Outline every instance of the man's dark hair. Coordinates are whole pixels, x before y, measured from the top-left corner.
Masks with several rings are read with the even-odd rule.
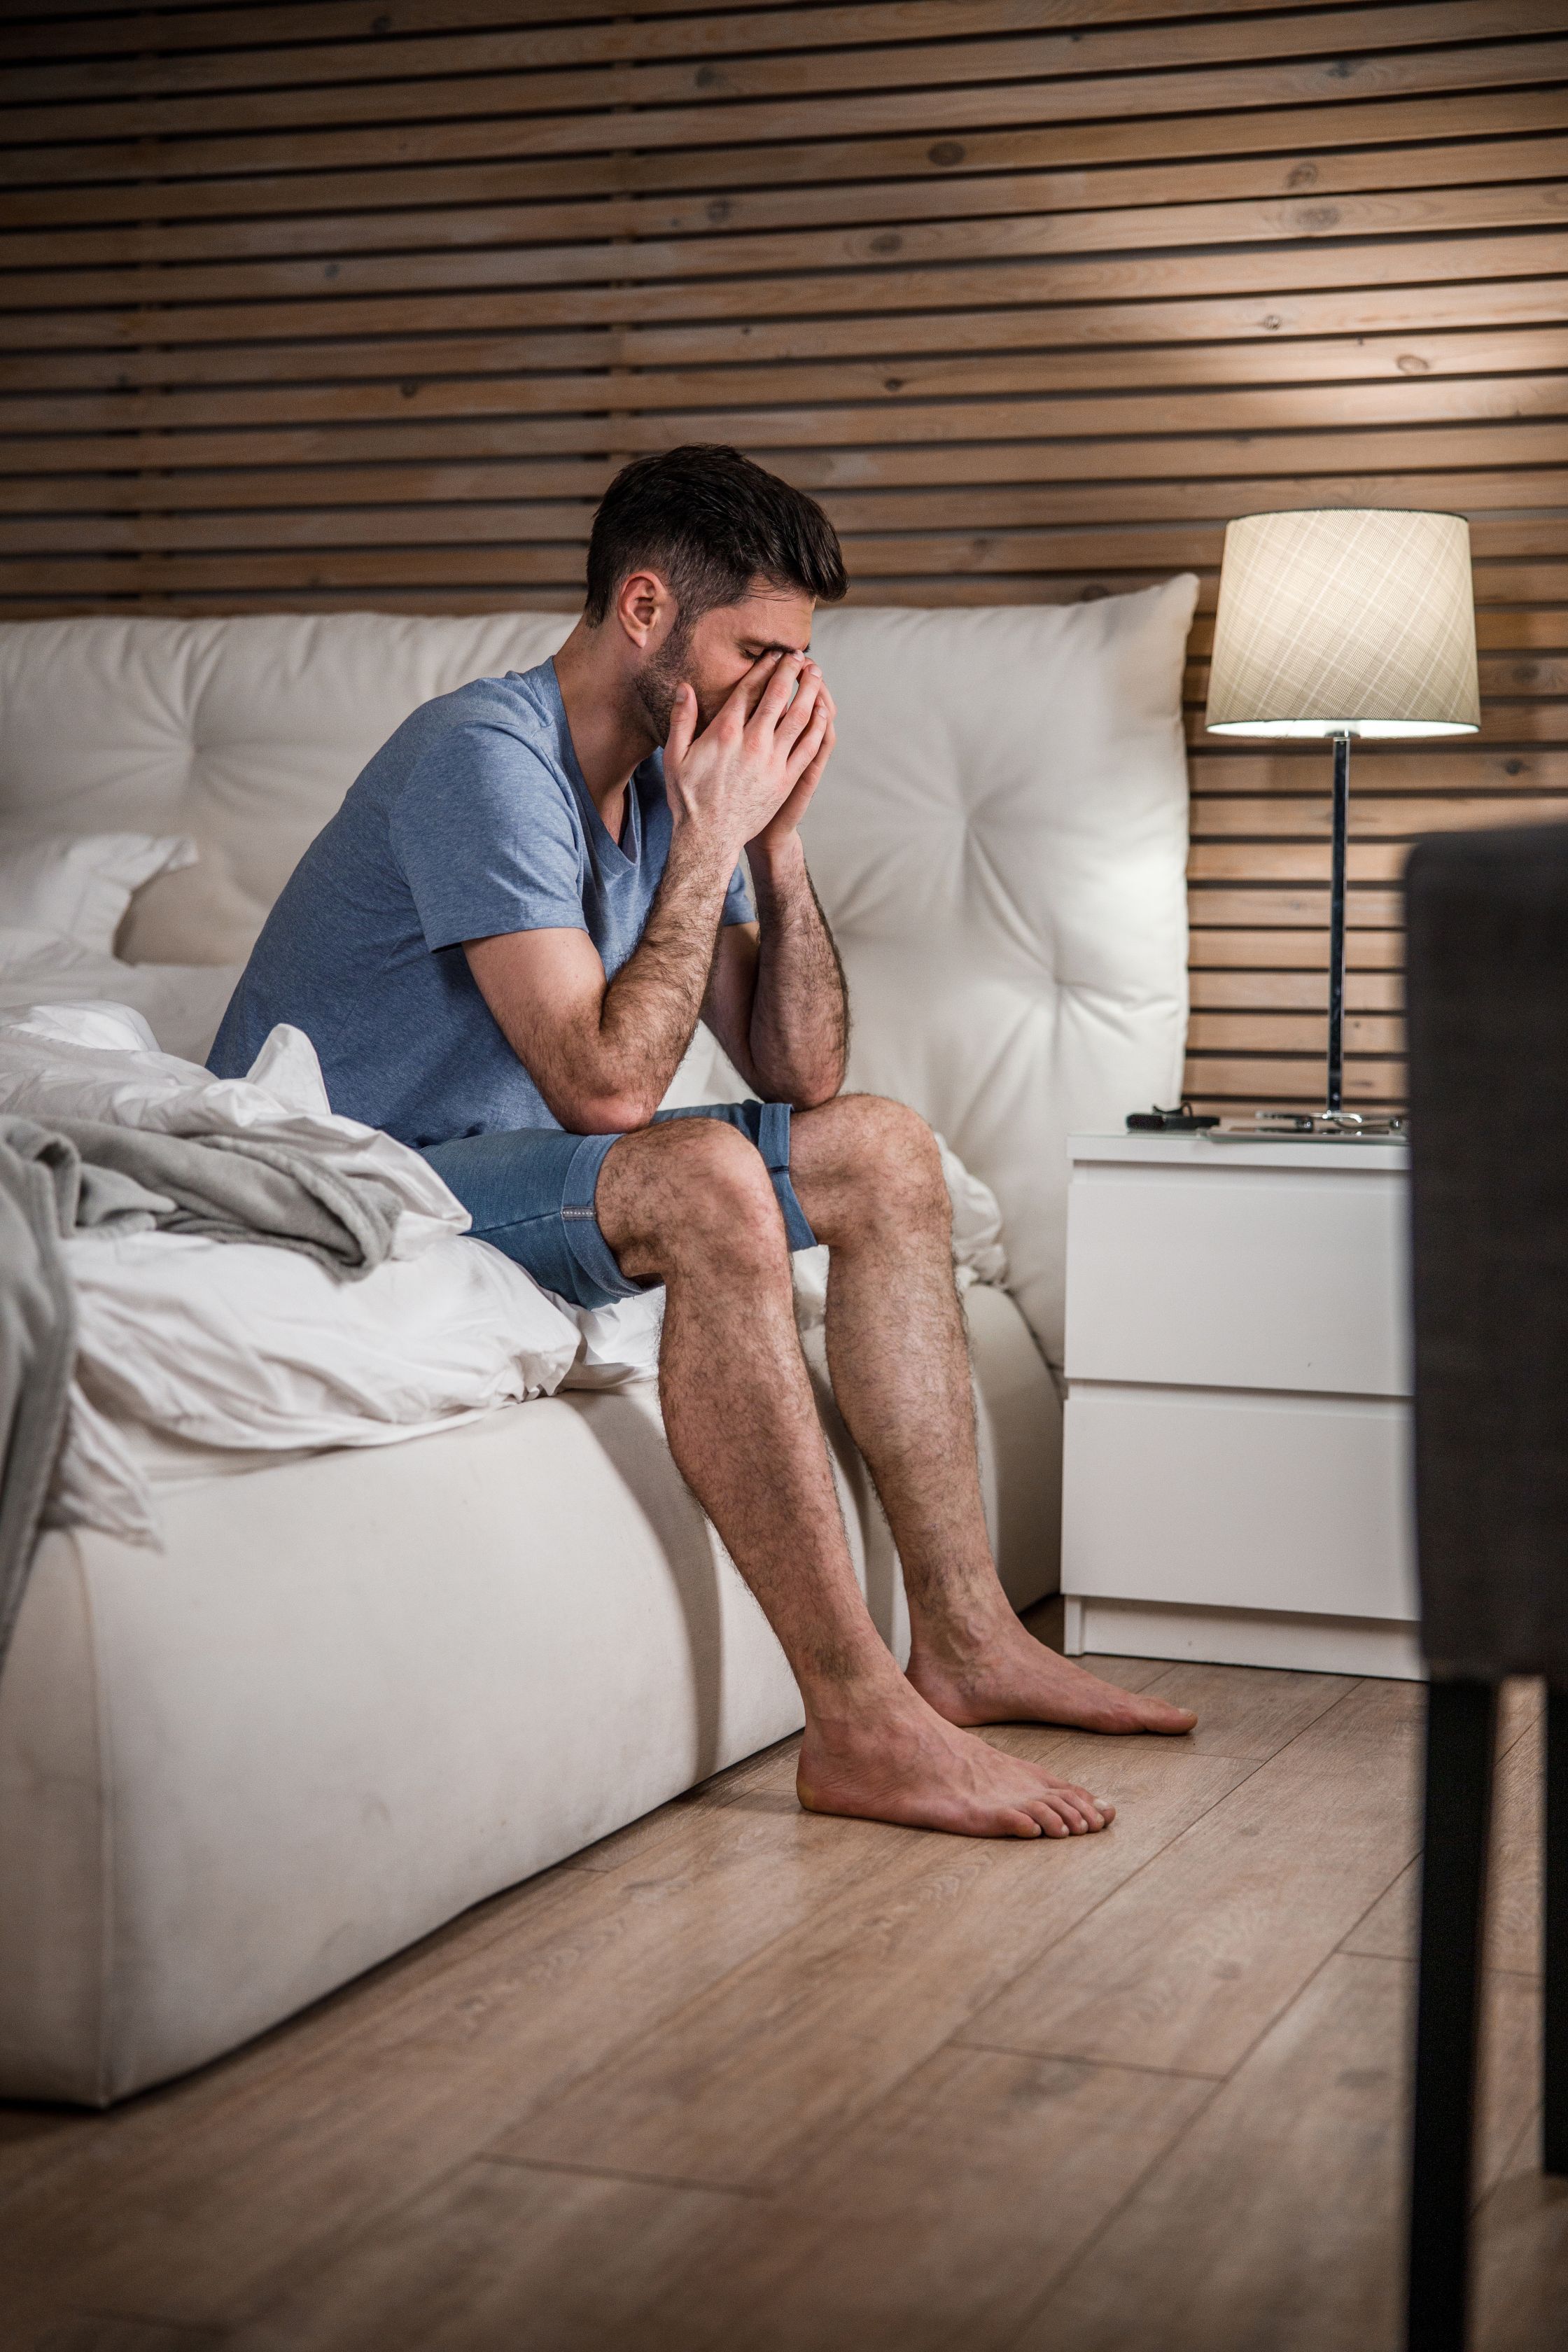
[[[605,619],[620,583],[644,566],[658,572],[674,593],[683,628],[708,609],[740,602],[758,580],[832,604],[843,598],[848,583],[836,531],[815,500],[727,446],[692,445],[633,460],[616,475],[596,510],[588,549],[585,617],[595,625]]]

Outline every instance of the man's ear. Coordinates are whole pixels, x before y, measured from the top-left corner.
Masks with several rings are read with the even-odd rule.
[[[668,586],[656,572],[641,569],[626,576],[617,591],[615,608],[617,620],[628,639],[644,651],[665,634],[675,619],[676,604]]]

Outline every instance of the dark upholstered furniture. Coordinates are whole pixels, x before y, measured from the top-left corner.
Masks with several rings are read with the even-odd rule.
[[[1407,873],[1417,1518],[1424,1645],[1430,1666],[1416,2073],[1411,2193],[1408,2343],[1414,2352],[1457,2352],[1466,2340],[1474,2083],[1497,1685],[1510,1674],[1547,1677],[1548,1748],[1545,1846],[1545,2169],[1568,2174],[1568,825],[1436,836],[1415,848]]]

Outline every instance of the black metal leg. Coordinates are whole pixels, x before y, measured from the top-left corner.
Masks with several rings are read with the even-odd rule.
[[[1436,1679],[1428,1689],[1425,1820],[1409,2241],[1406,2352],[1462,2352],[1467,2340],[1472,2129],[1479,2018],[1486,1873],[1496,1728],[1497,1689],[1490,1683]]]
[[[1546,1799],[1543,1840],[1543,2169],[1549,2174],[1568,2176],[1568,1688],[1547,1692]]]
[[[1342,733],[1334,738],[1331,870],[1331,877],[1328,1053],[1324,1107],[1331,1114],[1342,1109],[1346,893],[1350,736]]]

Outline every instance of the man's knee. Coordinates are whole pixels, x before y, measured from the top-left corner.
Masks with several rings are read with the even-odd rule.
[[[759,1274],[787,1267],[788,1255],[781,1213],[765,1163],[751,1140],[723,1121],[691,1119],[664,1122],[626,1140],[634,1149],[622,1171],[614,1171],[615,1151],[608,1157],[602,1178],[601,1225],[605,1227],[605,1205],[623,1230],[622,1255],[629,1246],[664,1269],[720,1265]]]
[[[948,1223],[951,1207],[935,1136],[924,1118],[902,1103],[875,1095],[841,1097],[830,1108],[837,1116],[832,1159],[833,1191],[842,1195],[841,1213],[858,1220],[893,1220],[904,1226]]]

